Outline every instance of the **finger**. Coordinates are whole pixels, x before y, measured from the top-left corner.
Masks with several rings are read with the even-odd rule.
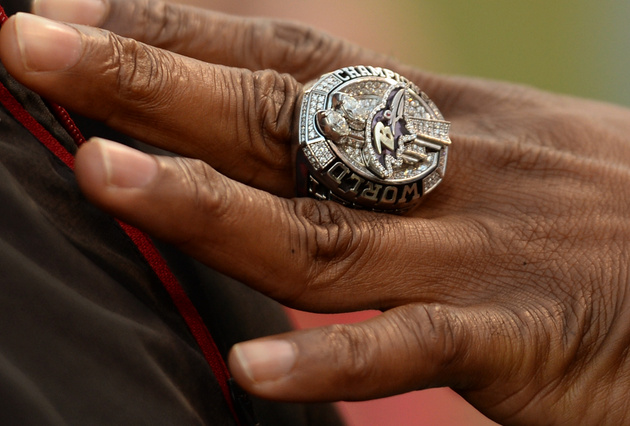
[[[235,345],[229,355],[229,364],[232,374],[242,387],[252,394],[270,399],[294,401],[324,401],[372,399],[425,388],[448,386],[463,391],[479,390],[500,378],[506,389],[504,395],[510,392],[510,382],[538,370],[537,361],[525,345],[525,334],[516,334],[523,327],[516,315],[480,308],[455,308],[450,306],[413,304],[394,309],[363,323],[332,326],[289,333],[242,343]],[[511,371],[515,365],[519,365],[519,372]]]
[[[269,19],[236,17],[194,7],[160,1],[144,0],[37,0],[33,6],[34,13],[56,20],[87,25],[97,25],[121,35],[204,61],[255,70],[273,69],[282,73],[291,73],[298,81],[305,82],[314,79],[326,72],[346,66],[365,64],[394,68],[394,62],[391,58],[359,47],[297,23]]]
[[[450,101],[461,89],[458,81],[451,85],[441,77],[406,66],[390,56],[370,50],[297,22],[259,18],[234,16],[195,7],[155,0],[36,0],[33,4],[34,13],[52,19],[86,25],[97,25],[121,35],[158,47],[207,62],[248,69],[253,71],[269,69],[289,74],[299,82],[306,83],[317,78],[327,72],[347,66],[364,64],[392,69],[412,80],[441,104],[442,99]]]
[[[437,220],[421,222],[423,226],[412,226],[409,219],[351,210],[331,202],[324,203],[309,199],[283,199],[228,179],[198,160],[149,156],[121,145],[99,141],[86,144],[79,150],[76,161],[77,179],[84,193],[96,204],[123,220],[137,226],[160,239],[173,243],[208,265],[294,307],[305,309],[334,311],[365,308],[386,308],[411,300],[461,300],[465,285],[448,284],[442,277],[447,269],[453,277],[454,264],[465,261],[472,251],[469,242],[461,240],[460,227],[452,225],[447,233]],[[453,235],[461,241],[454,245]],[[416,283],[403,286],[395,283]]]
[[[327,34],[299,23],[261,18],[238,17],[188,6],[153,0],[36,0],[33,8],[35,13],[57,20],[90,25],[99,25],[116,33],[162,48],[204,61],[253,70],[273,69],[281,73],[287,73],[301,83],[307,83],[327,72],[347,66],[362,64],[389,68],[397,71],[415,83],[431,96],[448,118],[463,113],[468,115],[482,104],[499,112],[505,112],[506,93],[513,94],[514,87],[465,79],[446,78],[410,67],[389,56],[381,54]]]
[[[86,27],[76,28],[27,14],[18,14],[7,21],[0,32],[0,50],[3,62],[10,73],[24,84],[49,99],[87,116],[100,120],[131,136],[182,155],[200,158],[231,177],[275,193],[286,195],[293,194],[293,171],[290,148],[291,127],[301,85],[289,76],[267,71],[255,73],[208,64],[116,36],[103,30]]]

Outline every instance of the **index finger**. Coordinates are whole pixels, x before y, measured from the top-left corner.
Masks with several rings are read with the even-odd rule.
[[[296,104],[303,87],[289,75],[268,71],[254,72],[205,63],[117,36],[104,30],[66,25],[28,14],[18,14],[6,21],[0,32],[0,48],[3,64],[14,77],[46,98],[89,117],[104,121],[112,127],[135,138],[183,155],[202,159],[230,177],[277,194],[289,195],[293,193],[293,172],[290,149],[291,131]]]

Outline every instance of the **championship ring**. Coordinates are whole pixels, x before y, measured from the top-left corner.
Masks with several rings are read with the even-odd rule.
[[[397,73],[384,68],[368,66],[344,67],[324,75],[306,87],[300,110],[296,159],[297,196],[309,196],[321,200],[332,200],[351,207],[394,213],[406,212],[418,206],[424,196],[434,189],[443,180],[448,156],[450,122],[446,122],[434,103],[414,84]]]

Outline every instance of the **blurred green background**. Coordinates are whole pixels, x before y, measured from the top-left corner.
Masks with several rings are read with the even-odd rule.
[[[450,74],[463,74],[519,82],[554,91],[630,105],[630,85],[628,81],[630,62],[628,47],[630,40],[630,1],[626,0],[546,0],[507,1],[493,0],[293,0],[178,0],[231,13],[285,18],[301,21],[376,50],[396,56],[404,62],[434,71]]]
[[[411,59],[413,63],[440,72],[481,76],[530,84],[544,89],[630,105],[630,85],[628,81],[630,66],[629,44],[630,40],[630,1],[624,1],[541,0],[513,1],[471,1],[461,0],[415,1],[406,0],[397,3],[404,3],[414,15],[412,19],[406,18],[407,29],[411,32],[410,21],[424,28],[423,34],[434,35],[429,42],[438,46],[432,53],[431,64],[426,63],[421,54]],[[398,2],[388,2],[392,6]]]

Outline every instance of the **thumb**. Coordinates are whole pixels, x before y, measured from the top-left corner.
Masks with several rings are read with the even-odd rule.
[[[496,321],[496,314],[437,305],[414,304],[396,308],[363,323],[333,326],[295,332],[241,343],[234,346],[229,356],[230,370],[240,385],[253,394],[270,399],[296,401],[324,401],[372,399],[424,388],[448,386],[458,389],[477,389],[494,381],[501,374],[508,375],[509,366],[517,365],[517,357],[523,355],[519,341],[512,336],[506,320]]]

